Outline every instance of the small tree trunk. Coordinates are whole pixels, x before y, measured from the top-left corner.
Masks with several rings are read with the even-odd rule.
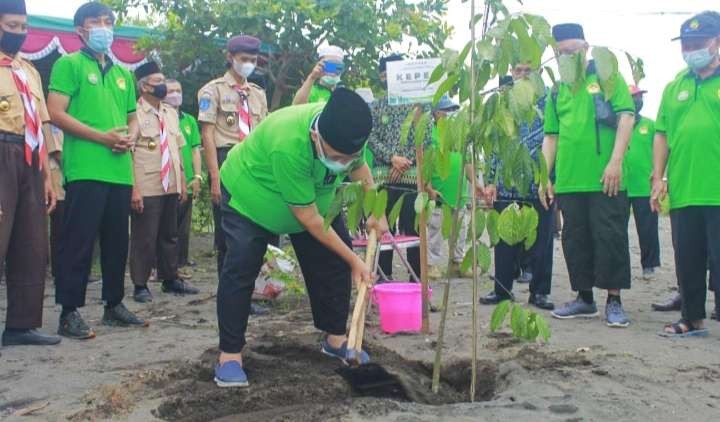
[[[427,207],[424,206],[420,214],[419,223],[420,247],[420,263],[421,269],[420,273],[422,301],[422,333],[427,334],[430,332],[429,323],[429,299],[428,278],[427,243]],[[416,146],[417,186],[418,192],[421,193],[425,191],[425,184],[422,173],[423,161],[423,154],[422,145]]]

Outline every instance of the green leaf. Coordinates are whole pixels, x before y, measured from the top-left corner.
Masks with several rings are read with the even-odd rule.
[[[428,80],[428,84],[432,84],[440,80],[445,74],[445,69],[442,63],[441,63],[434,69],[429,81]]]
[[[545,342],[549,341],[551,335],[551,331],[548,323],[542,315],[537,315],[535,321],[540,336]]]
[[[407,144],[410,129],[412,126],[415,114],[415,110],[413,108],[408,114],[403,122],[401,126],[400,143],[403,146]]]
[[[324,220],[324,230],[328,231],[328,229],[336,217],[342,212],[343,204],[343,196],[342,192],[338,192],[334,197],[329,207]]]
[[[392,228],[396,224],[403,206],[404,201],[407,193],[403,193],[396,202],[393,206],[390,213],[388,217],[388,223]]]
[[[483,210],[478,208],[475,213],[476,235],[475,239],[479,239],[482,235],[485,229],[486,221],[486,215]],[[472,235],[468,237],[473,239]],[[470,226],[470,231],[472,228]]]
[[[491,316],[490,330],[493,332],[500,328],[506,317],[510,309],[511,304],[511,300],[504,300],[497,305],[494,310]]]
[[[639,85],[641,80],[645,78],[644,65],[642,58],[634,59],[629,53],[625,52],[627,58],[631,68],[634,82],[636,86]]]
[[[557,87],[558,82],[553,69],[549,66],[545,66],[544,69],[551,81],[553,87]]]
[[[530,206],[524,206],[521,210],[521,219],[525,234],[525,239],[524,246],[527,251],[532,247],[536,240],[537,236],[537,228],[539,221],[539,216],[537,212],[534,207]]]
[[[433,104],[436,105],[444,94],[448,93],[457,83],[459,79],[459,74],[455,73],[448,76],[446,80],[441,83],[437,90],[433,99]]]
[[[575,85],[579,78],[579,76],[577,73],[577,68],[575,60],[577,55],[560,55],[558,58],[558,68],[560,75],[561,81],[569,85]]]
[[[376,200],[377,192],[375,189],[371,189],[366,191],[364,197],[363,205],[363,209],[364,215],[369,217],[373,213],[374,205]]]
[[[497,211],[493,209],[488,212],[486,217],[486,224],[490,241],[491,246],[496,246],[500,239],[498,228],[500,215]]]
[[[422,114],[420,118],[417,121],[415,125],[414,138],[415,136],[415,147],[423,145],[431,117],[431,112],[427,112]]]
[[[478,265],[480,269],[483,274],[488,272],[490,268],[491,262],[491,252],[489,247],[482,242],[476,242],[477,253]]]
[[[442,209],[442,217],[443,215],[442,224],[442,235],[444,239],[449,239],[452,230],[453,220],[453,216],[454,212],[452,207],[444,203],[443,202]]]
[[[514,203],[504,209],[500,215],[498,229],[500,238],[509,245],[515,245],[521,242],[525,238],[525,234],[523,222],[518,205]]]
[[[518,305],[513,305],[511,313],[511,327],[513,334],[516,338],[523,338],[526,332],[527,318],[526,310],[522,306]]]
[[[414,209],[416,213],[416,214],[420,214],[422,212],[426,205],[428,201],[428,196],[427,192],[422,192],[417,195],[414,205]]]
[[[354,202],[347,204],[347,219],[348,229],[352,232],[356,231],[360,222],[362,215],[362,207],[363,203],[359,200],[355,200]]]
[[[592,54],[594,60],[600,85],[601,85],[606,100],[609,100],[614,95],[615,87],[617,82],[618,66],[618,61],[616,56],[606,47],[593,47]]]
[[[535,312],[527,310],[528,317],[527,326],[525,335],[525,339],[529,341],[533,341],[537,338],[539,334],[539,330],[536,321],[537,315]]]
[[[385,213],[387,208],[388,198],[388,192],[386,188],[377,192],[372,212],[372,216],[376,219],[380,219]]]

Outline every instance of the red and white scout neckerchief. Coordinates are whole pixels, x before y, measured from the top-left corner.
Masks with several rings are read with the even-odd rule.
[[[161,182],[165,193],[168,192],[169,188],[170,178],[169,176],[171,167],[170,156],[169,141],[168,143],[167,128],[164,119],[160,112],[154,108],[151,109],[158,119],[160,128],[160,141],[161,163]]]
[[[13,79],[18,90],[24,106],[25,136],[25,160],[28,165],[32,167],[32,153],[37,147],[39,151],[39,168],[42,169],[44,158],[45,145],[43,133],[41,128],[42,124],[38,110],[36,106],[34,98],[29,87],[27,75],[23,69],[18,66],[12,66],[12,59],[5,58],[0,62],[0,66],[11,68]]]
[[[244,86],[236,85],[234,87],[240,97],[240,101],[238,104],[238,120],[239,138],[241,142],[249,135],[251,128],[251,122],[247,92],[249,88],[248,84]]]

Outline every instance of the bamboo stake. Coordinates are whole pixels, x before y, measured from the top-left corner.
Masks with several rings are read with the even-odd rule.
[[[428,268],[427,253],[427,207],[423,207],[421,211],[419,220],[420,254],[420,263],[421,269],[420,274],[422,301],[422,333],[426,334],[430,333],[429,320]],[[425,182],[422,175],[423,157],[422,143],[416,147],[416,159],[417,171],[416,173],[417,187],[419,194],[425,191]]]
[[[356,365],[360,363],[359,359],[361,355],[367,306],[369,298],[369,288],[370,284],[363,279],[359,285],[348,337],[348,360],[351,364]],[[378,247],[378,238],[376,230],[372,229],[369,234],[366,249],[365,263],[369,266],[373,265]]]

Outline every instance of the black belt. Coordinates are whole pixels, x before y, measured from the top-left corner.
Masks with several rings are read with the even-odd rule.
[[[25,137],[22,135],[4,132],[0,132],[0,142],[3,142],[17,144],[24,144],[25,142]]]

